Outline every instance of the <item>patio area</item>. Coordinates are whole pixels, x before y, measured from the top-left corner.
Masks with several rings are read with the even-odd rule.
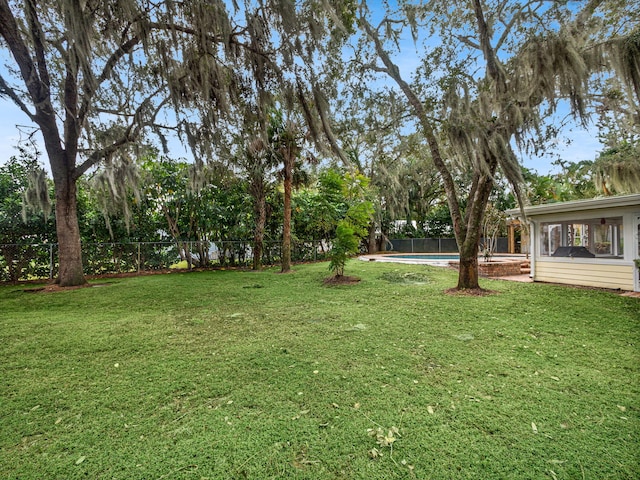
[[[495,278],[521,282],[532,282],[530,275],[530,265],[529,260],[526,255],[494,255],[489,261],[479,257],[479,272],[480,276],[488,278]],[[389,253],[385,254],[373,254],[360,256],[358,260],[367,261],[384,262],[410,264],[422,264],[426,265],[450,268],[457,268],[458,259],[459,257],[457,253],[445,254],[411,254],[402,253],[400,254]]]

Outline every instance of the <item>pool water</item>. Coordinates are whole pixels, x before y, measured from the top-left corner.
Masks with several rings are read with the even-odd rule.
[[[406,255],[394,255],[390,258],[414,259],[435,260],[459,260],[459,254],[408,254]]]

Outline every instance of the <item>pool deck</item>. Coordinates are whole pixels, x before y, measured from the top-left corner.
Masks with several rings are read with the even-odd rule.
[[[366,261],[370,261],[394,263],[413,264],[419,265],[419,264],[443,267],[454,268],[450,266],[451,259],[407,258],[401,258],[402,256],[411,255],[422,255],[419,253],[402,253],[388,254],[369,254],[358,257],[359,260]],[[529,274],[522,274],[516,275],[492,277],[487,278],[520,282],[525,283],[534,283]],[[499,259],[508,261],[513,260],[521,261],[526,259],[526,255],[495,255],[491,258],[495,260]],[[457,255],[456,251],[451,253],[434,253],[433,256],[442,255]]]

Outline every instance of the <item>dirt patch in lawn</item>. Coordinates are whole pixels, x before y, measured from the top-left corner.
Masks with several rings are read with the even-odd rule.
[[[472,297],[481,296],[486,296],[498,294],[499,292],[497,291],[479,288],[477,289],[459,289],[456,287],[444,290],[445,294],[453,296],[474,296]]]
[[[22,290],[27,293],[51,293],[82,289],[83,288],[94,288],[110,286],[110,283],[96,284],[87,283],[83,285],[75,286],[62,287],[56,284],[50,284],[45,286],[27,289]]]
[[[353,285],[358,283],[362,280],[360,278],[352,276],[340,275],[342,276],[333,276],[325,278],[323,282],[324,284],[329,286],[340,285]]]

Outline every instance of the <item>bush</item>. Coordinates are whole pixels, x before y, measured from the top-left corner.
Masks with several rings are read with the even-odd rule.
[[[329,268],[337,276],[342,276],[344,273],[344,268],[349,257],[358,253],[361,240],[368,234],[368,226],[374,211],[371,202],[366,201],[351,206],[348,210],[344,219],[339,221],[336,230],[336,237],[333,241],[330,256],[330,263]]]

